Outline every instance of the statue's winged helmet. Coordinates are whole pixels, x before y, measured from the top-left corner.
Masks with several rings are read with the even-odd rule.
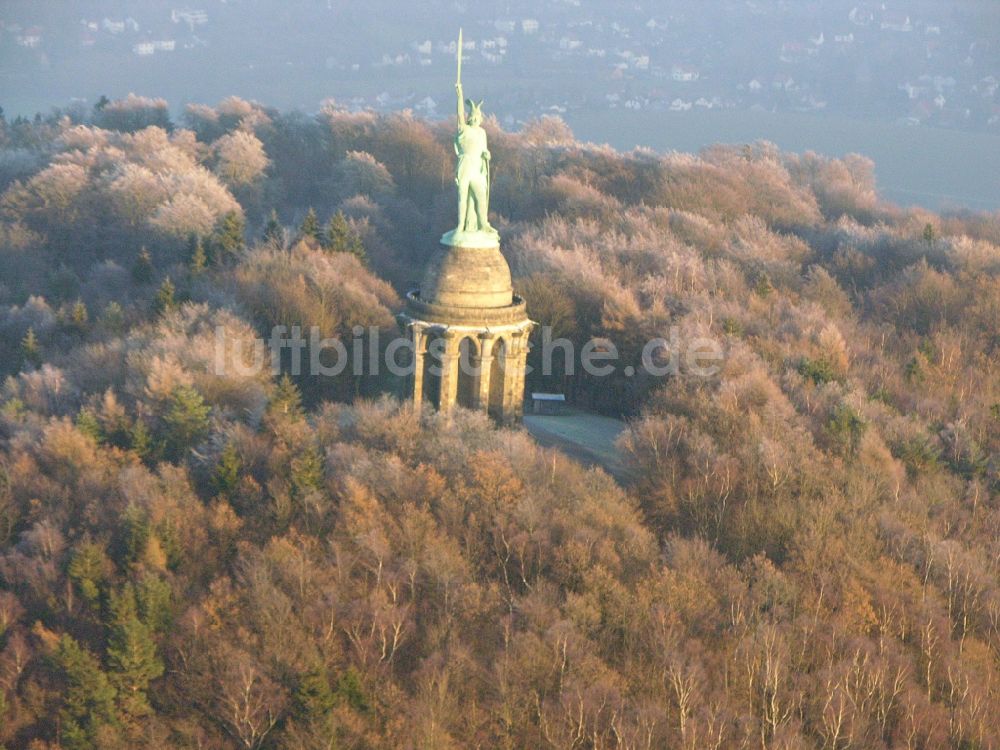
[[[477,103],[471,99],[465,100],[471,109],[469,120],[475,124],[481,123],[483,119],[482,106],[485,100],[481,100]]]

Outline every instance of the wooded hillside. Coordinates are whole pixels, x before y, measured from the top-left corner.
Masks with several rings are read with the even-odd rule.
[[[529,388],[560,389],[578,404],[631,419],[621,445],[633,478],[625,487],[475,413],[416,414],[388,394],[399,384],[386,374],[295,379],[214,366],[217,329],[248,350],[275,325],[314,326],[349,340],[356,325],[394,332],[393,316],[455,216],[449,126],[329,107],[315,117],[282,113],[233,98],[214,107],[192,106],[173,124],[164,102],[133,97],[95,110],[0,123],[0,650],[0,742],[6,748],[327,748],[1000,748],[1000,296],[1000,215],[933,215],[880,202],[871,161],[780,153],[768,144],[714,147],[698,155],[627,152],[578,143],[560,121],[545,118],[511,134],[489,122],[495,222],[530,317],[577,344],[605,336],[637,367],[644,342],[669,332],[719,339],[726,354],[715,377],[532,376]]]

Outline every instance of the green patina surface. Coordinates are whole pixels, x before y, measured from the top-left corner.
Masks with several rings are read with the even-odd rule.
[[[488,217],[490,186],[490,165],[491,155],[488,148],[487,135],[483,126],[482,101],[465,100],[461,80],[461,68],[463,45],[462,33],[460,29],[457,47],[457,76],[455,86],[457,101],[457,128],[453,146],[457,157],[455,180],[458,192],[458,220],[455,230],[446,234],[442,239],[445,244],[469,247],[492,247],[498,244],[499,238],[495,229],[489,224]],[[470,110],[467,117],[466,107]]]

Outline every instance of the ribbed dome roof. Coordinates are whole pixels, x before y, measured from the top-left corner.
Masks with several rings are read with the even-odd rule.
[[[426,271],[419,296],[422,301],[440,305],[468,308],[497,308],[510,306],[514,300],[509,266],[498,247],[484,248],[469,248],[457,246],[443,245]]]

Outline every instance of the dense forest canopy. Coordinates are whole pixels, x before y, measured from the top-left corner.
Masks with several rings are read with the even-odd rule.
[[[528,387],[565,391],[574,403],[630,418],[620,446],[629,468],[622,485],[471,411],[415,413],[391,395],[399,384],[382,372],[299,378],[215,366],[217,331],[249,348],[274,326],[318,326],[329,336],[385,329],[454,217],[450,128],[403,113],[386,117],[329,106],[313,118],[233,98],[171,120],[165,102],[134,97],[32,120],[0,121],[0,672],[0,743],[7,748],[684,748],[1000,748],[1000,240],[1000,215],[934,215],[880,201],[870,160],[780,153],[767,143],[715,147],[697,155],[624,152],[578,143],[560,120],[542,119],[513,134],[490,122],[495,220],[530,317],[578,345],[597,336],[614,341],[624,362],[638,363],[643,343],[670,331],[722,341],[725,357],[713,378],[532,373]]]

